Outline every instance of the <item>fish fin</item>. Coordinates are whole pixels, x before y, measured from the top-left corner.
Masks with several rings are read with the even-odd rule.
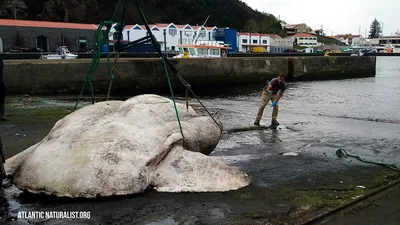
[[[249,176],[245,173],[237,169],[227,166],[223,162],[201,153],[189,151],[180,146],[175,146],[159,165],[155,169],[152,174],[152,184],[158,192],[221,192],[240,189],[250,184]]]

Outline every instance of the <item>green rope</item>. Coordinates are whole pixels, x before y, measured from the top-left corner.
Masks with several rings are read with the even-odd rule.
[[[182,137],[184,138],[184,136],[180,120],[178,110],[176,106],[176,103],[169,74],[168,69],[167,63],[166,62],[165,55],[162,53],[158,42],[152,33],[151,29],[150,29],[146,18],[145,17],[143,12],[139,4],[139,0],[136,0],[136,2],[137,8],[142,19],[148,32],[148,35],[151,37],[153,45],[154,44],[158,44],[158,46],[156,46],[156,49],[159,53],[162,59],[165,71],[171,94],[171,98],[172,98],[175,110],[175,111],[179,126]]]
[[[391,169],[398,171],[400,171],[400,167],[398,165],[394,164],[389,164],[377,162],[367,160],[359,156],[350,154],[348,153],[343,149],[340,149],[336,151],[336,155],[340,158],[345,158],[350,157],[355,158],[363,162],[388,167]]]
[[[106,44],[107,52],[108,73],[109,73],[111,81],[114,79],[114,75],[111,70],[110,65],[109,44],[109,40],[108,35],[114,23],[113,21],[103,21],[99,26],[95,33],[94,40],[94,50],[91,67],[90,68],[85,78],[84,79],[84,83],[82,87],[81,91],[79,95],[73,111],[75,111],[80,100],[87,85],[90,87],[92,104],[94,104],[94,90],[93,85],[91,80],[94,72],[97,68],[100,62],[101,54],[101,49],[104,44]],[[103,27],[107,27],[108,28],[104,31],[103,32]]]
[[[166,74],[166,75],[170,90],[172,99],[173,101],[175,111],[179,126],[182,137],[184,138],[184,136],[180,120],[177,107],[176,106],[175,98],[174,95],[171,82],[170,79],[167,65],[164,59],[164,55],[162,58],[163,58],[163,63]]]

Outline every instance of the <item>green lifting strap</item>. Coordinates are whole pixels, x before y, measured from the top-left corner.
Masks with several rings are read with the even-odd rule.
[[[147,30],[149,36],[151,37],[152,43],[162,59],[167,79],[171,94],[171,97],[173,101],[175,111],[179,126],[182,137],[184,138],[182,127],[179,116],[178,110],[176,106],[176,103],[172,86],[170,79],[169,72],[165,56],[166,55],[161,52],[160,46],[158,42],[152,33],[151,29],[150,28],[142,10],[139,4],[139,0],[136,0],[136,5],[138,10]]]

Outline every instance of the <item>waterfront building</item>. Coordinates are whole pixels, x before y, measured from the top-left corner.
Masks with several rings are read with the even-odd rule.
[[[289,38],[293,38],[295,43],[297,43],[298,46],[308,47],[315,48],[313,47],[318,47],[322,45],[322,43],[320,43],[317,41],[317,37],[314,35],[306,33],[297,33],[297,34],[290,36],[289,37]]]
[[[271,41],[271,45],[270,52],[277,53],[283,52],[287,52],[293,50],[294,39],[293,37],[289,37],[283,38],[278,35],[274,34],[276,35],[273,35]]]
[[[8,51],[13,48],[26,51],[37,51],[41,50],[45,53],[55,51],[60,46],[67,46],[71,52],[87,52],[93,49],[93,43],[95,32],[98,28],[99,24],[86,24],[40,21],[18,20],[0,19],[0,53]],[[160,44],[162,51],[177,51],[177,45],[193,42],[194,37],[197,35],[197,41],[221,41],[230,46],[229,52],[251,52],[255,50],[265,52],[283,52],[293,49],[293,38],[283,38],[275,34],[268,34],[239,32],[235,29],[229,28],[218,28],[214,26],[201,27],[201,26],[186,24],[185,25],[170,23],[157,23],[148,25],[154,36]],[[122,40],[124,43],[142,38],[147,35],[147,31],[144,25],[136,24],[134,25],[126,25],[122,33]],[[131,52],[155,52],[150,43],[133,47],[127,50]],[[110,47],[110,52],[114,51],[114,45],[119,36],[113,26],[108,35]]]

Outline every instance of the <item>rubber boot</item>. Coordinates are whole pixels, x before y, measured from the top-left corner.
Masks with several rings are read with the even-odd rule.
[[[276,126],[280,125],[279,124],[277,120],[272,120],[271,123],[271,125]]]

